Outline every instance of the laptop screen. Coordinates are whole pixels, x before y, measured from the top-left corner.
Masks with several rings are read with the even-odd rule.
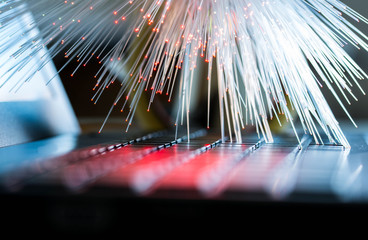
[[[12,11],[24,11],[22,15],[15,19],[6,20],[6,23],[1,25],[0,38],[0,110],[0,147],[22,143],[66,133],[79,133],[79,126],[73,111],[60,79],[48,53],[46,48],[38,50],[36,55],[32,48],[27,45],[36,38],[39,33],[33,24],[33,18],[31,14],[25,10],[25,6],[21,5]],[[51,78],[53,80],[48,84]]]

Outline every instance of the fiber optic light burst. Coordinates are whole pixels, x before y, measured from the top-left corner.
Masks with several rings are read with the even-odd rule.
[[[296,112],[306,133],[312,134],[317,144],[322,142],[318,129],[326,133],[331,142],[350,146],[321,91],[322,86],[328,88],[349,117],[353,121],[344,106],[345,102],[350,104],[350,99],[357,99],[350,88],[354,85],[359,86],[359,79],[368,78],[366,74],[342,48],[348,44],[368,51],[367,37],[351,24],[346,17],[367,23],[368,20],[338,0],[272,0],[268,1],[254,0],[123,0],[117,1],[95,0],[57,1],[37,0],[9,0],[0,2],[1,31],[8,31],[10,40],[1,39],[0,52],[10,46],[19,45],[19,49],[10,57],[17,59],[13,67],[2,74],[0,82],[19,86],[31,79],[34,73],[30,72],[21,79],[12,80],[12,75],[24,67],[39,50],[47,46],[52,58],[63,51],[67,60],[66,65],[76,60],[80,63],[71,76],[81,67],[86,66],[94,58],[100,59],[101,67],[96,73],[96,83],[93,101],[98,101],[101,95],[118,77],[121,68],[127,69],[126,77],[121,80],[121,89],[110,111],[118,106],[129,111],[126,121],[131,124],[142,93],[146,91],[152,93],[148,105],[148,111],[156,94],[166,94],[170,102],[176,85],[179,89],[177,98],[180,106],[176,119],[176,126],[186,123],[189,129],[189,119],[192,88],[196,81],[208,81],[208,109],[210,105],[211,85],[217,80],[222,136],[228,134],[232,141],[240,142],[242,129],[248,124],[255,124],[257,132],[269,143],[273,140],[268,120],[274,118],[279,121],[278,115],[282,113],[291,124],[298,139],[291,111]],[[24,33],[12,32],[12,25],[27,11],[33,12],[35,20]],[[194,78],[196,66],[203,63],[208,65],[205,79]],[[37,28],[42,30],[30,42],[22,43],[22,36]],[[42,55],[41,60],[46,64],[46,57]],[[216,70],[217,79],[212,78]]]

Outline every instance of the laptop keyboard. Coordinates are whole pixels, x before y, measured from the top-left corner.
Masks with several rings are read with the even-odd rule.
[[[327,198],[331,200],[358,201],[365,200],[368,196],[367,180],[368,176],[366,159],[368,148],[364,137],[356,135],[349,137],[353,149],[345,149],[341,146],[331,145],[315,145],[311,137],[306,134],[298,145],[294,136],[277,136],[274,143],[267,143],[253,135],[244,137],[243,144],[224,142],[216,135],[208,135],[206,130],[197,130],[188,135],[184,133],[175,139],[175,133],[167,132],[157,132],[121,141],[114,141],[83,148],[50,158],[42,158],[21,164],[16,168],[0,174],[3,192],[30,192],[41,189],[49,189],[45,194],[51,194],[55,186],[70,194],[78,194],[106,189],[112,189],[123,195],[142,197],[188,198],[241,199],[263,200],[272,199],[289,201],[308,198],[313,199]]]

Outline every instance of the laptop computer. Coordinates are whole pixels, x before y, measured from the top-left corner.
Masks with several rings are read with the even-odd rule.
[[[274,143],[268,144],[253,134],[245,136],[242,144],[223,143],[218,134],[202,129],[193,128],[189,135],[170,130],[153,132],[134,131],[124,135],[119,132],[81,134],[79,125],[59,77],[55,77],[50,84],[46,84],[57,72],[51,61],[31,80],[11,85],[4,85],[0,90],[0,211],[9,229],[26,228],[37,232],[42,225],[44,231],[53,230],[64,233],[100,233],[113,230],[119,231],[123,222],[127,226],[157,226],[163,223],[176,227],[185,224],[198,227],[202,222],[223,223],[241,216],[247,217],[243,222],[273,222],[281,215],[292,217],[301,216],[307,218],[319,215],[319,221],[338,222],[357,213],[366,213],[368,194],[367,178],[368,136],[363,123],[359,131],[348,130],[346,134],[351,144],[351,149],[329,144],[315,145],[310,136],[303,136],[300,147],[293,135],[287,133],[276,136]],[[17,27],[24,30],[27,26],[27,15]],[[6,39],[5,31],[0,31],[0,39]],[[16,78],[22,75],[22,71],[11,77]],[[30,66],[39,64],[35,60]],[[31,69],[24,68],[25,73]],[[46,50],[39,54],[47,54]]]

